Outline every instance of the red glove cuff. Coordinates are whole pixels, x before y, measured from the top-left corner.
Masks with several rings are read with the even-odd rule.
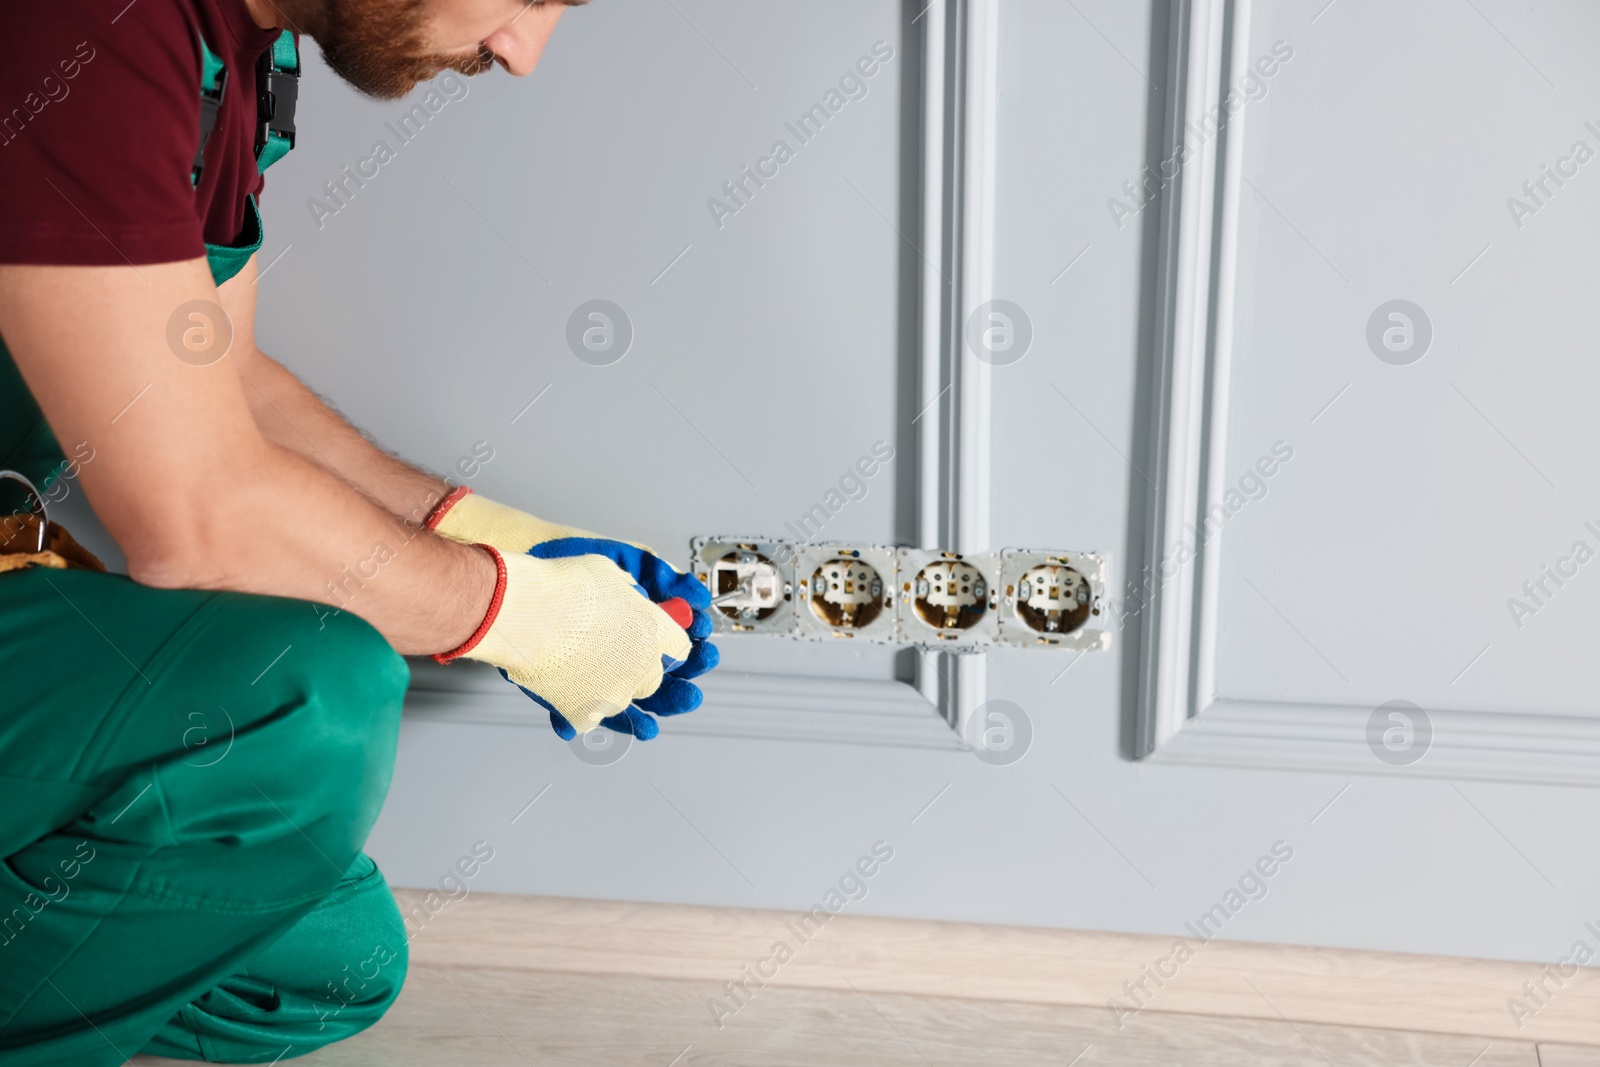
[[[494,592],[483,621],[468,639],[456,649],[446,652],[434,654],[430,657],[440,664],[447,664],[467,654],[481,642],[496,620],[504,599],[507,580],[507,572],[503,558],[499,552],[489,545],[480,544],[475,546],[488,552],[494,559],[497,571],[497,580]]]
[[[451,508],[472,491],[470,487],[462,485],[455,488],[440,501],[430,513],[424,524],[424,528],[431,531],[435,529]]]

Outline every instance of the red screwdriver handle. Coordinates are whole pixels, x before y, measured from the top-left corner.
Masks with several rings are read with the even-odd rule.
[[[660,603],[660,606],[673,621],[682,629],[688,630],[693,622],[693,611],[685,599],[676,597]]]

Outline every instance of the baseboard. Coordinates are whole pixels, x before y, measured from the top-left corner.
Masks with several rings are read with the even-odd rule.
[[[793,926],[800,916],[787,912],[474,893],[454,903],[420,890],[395,891],[408,918],[413,964],[432,967],[490,967],[666,978],[707,983],[707,996],[722,995],[727,982],[745,980],[782,940],[793,953],[766,985],[1038,1003],[1103,1009],[1113,1017],[1112,997],[1127,1011],[1138,1006],[1123,984],[1145,981],[1144,1011],[1409,1030],[1517,1041],[1600,1046],[1600,971],[1585,968],[1548,996],[1543,1007],[1518,1021],[1507,1002],[1515,996],[1534,1008],[1522,985],[1541,980],[1544,965],[1223,941],[1189,942],[1192,956],[1158,987],[1146,974],[1174,952],[1173,937],[905,920],[838,914],[803,942]]]

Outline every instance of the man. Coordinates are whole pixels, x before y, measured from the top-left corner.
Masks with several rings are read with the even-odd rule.
[[[267,1062],[302,1054],[371,1025],[398,993],[405,967],[405,929],[380,873],[360,851],[389,783],[409,654],[489,661],[543,706],[563,737],[604,725],[649,739],[660,715],[693,710],[701,696],[689,679],[715,665],[706,589],[641,548],[552,524],[455,488],[376,449],[253,342],[260,172],[292,144],[297,33],[316,40],[330,66],[365,93],[390,99],[440,71],[531,73],[566,4],[549,0],[80,0],[8,6],[0,21],[14,47],[1,69],[0,189],[0,439],[0,462],[46,494],[75,478],[127,559],[128,576],[109,575],[63,531],[12,515],[0,539],[0,1059],[9,1065],[115,1065],[137,1052],[228,1062]]]

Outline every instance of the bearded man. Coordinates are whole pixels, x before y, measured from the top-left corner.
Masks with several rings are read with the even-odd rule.
[[[301,36],[317,41],[329,66],[365,94],[394,99],[441,71],[531,73],[567,4],[549,0],[57,0],[6,5],[0,21],[14,47],[0,75],[0,480],[25,494],[0,526],[0,1060],[11,1067],[114,1067],[137,1053],[226,1062],[273,1062],[309,1052],[372,1025],[401,989],[407,932],[382,875],[361,850],[389,785],[408,671],[402,655],[477,659],[501,668],[564,738],[602,727],[652,738],[660,715],[694,710],[701,693],[689,680],[715,665],[706,589],[639,546],[545,521],[451,485],[378,449],[255,344],[253,324],[264,170],[294,146]],[[126,575],[112,574],[45,515],[47,498],[78,484],[127,561]]]

